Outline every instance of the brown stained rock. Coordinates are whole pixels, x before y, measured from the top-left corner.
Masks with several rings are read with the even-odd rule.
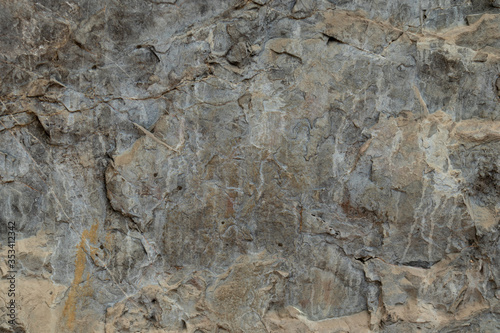
[[[496,28],[500,19],[500,15],[496,14],[484,14],[481,18],[474,22],[471,26],[467,28],[468,31],[458,33],[456,37],[456,44],[462,46],[470,47],[476,50],[484,49],[486,47],[492,47],[491,51],[497,52],[498,46],[498,32]]]
[[[369,1],[252,0],[185,1],[181,0],[113,1],[2,1],[0,8],[0,226],[16,221],[18,326],[9,326],[4,305],[0,310],[0,332],[52,333],[221,332],[500,332],[500,255],[499,240],[500,184],[499,13],[493,1],[419,1],[407,0]],[[0,274],[8,276],[6,233],[0,232]],[[5,278],[0,283],[0,304],[8,301]]]
[[[403,32],[387,24],[376,22],[349,12],[335,11],[325,12],[325,18],[324,22],[325,26],[323,33],[334,41],[350,45],[359,49],[378,54],[382,53],[387,46],[401,36]]]
[[[243,65],[244,60],[247,58],[248,54],[248,50],[246,44],[243,42],[239,42],[229,49],[228,53],[226,57],[228,61],[232,64],[240,66]]]

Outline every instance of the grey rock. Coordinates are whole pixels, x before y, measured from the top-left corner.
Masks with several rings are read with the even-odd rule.
[[[274,332],[494,332],[499,331],[500,287],[500,158],[499,10],[493,1],[396,1],[224,0],[207,2],[186,0],[99,2],[95,0],[35,3],[27,0],[0,3],[0,222],[0,276],[8,276],[6,222],[16,221],[17,235],[18,327],[10,326],[1,307],[0,332]],[[2,280],[0,298],[7,303],[6,282]]]

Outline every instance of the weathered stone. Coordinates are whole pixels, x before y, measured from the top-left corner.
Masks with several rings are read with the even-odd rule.
[[[108,332],[498,332],[500,305],[500,78],[500,13],[494,1],[400,1],[222,0],[214,1],[170,0],[126,1],[103,3],[94,0],[36,3],[25,0],[0,2],[0,218],[2,229],[0,236],[0,304],[0,332]],[[7,222],[16,221],[17,325],[10,325],[6,316],[8,263]]]

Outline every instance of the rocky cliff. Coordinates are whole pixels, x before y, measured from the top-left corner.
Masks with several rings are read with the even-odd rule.
[[[0,332],[50,333],[223,332],[500,332],[500,253],[499,236],[500,180],[500,1],[483,0],[214,0],[70,0],[18,1],[0,0],[0,195],[1,249]],[[8,222],[16,223],[16,324],[8,323]]]

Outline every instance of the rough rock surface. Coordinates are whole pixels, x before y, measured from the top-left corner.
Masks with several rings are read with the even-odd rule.
[[[0,332],[54,333],[141,332],[500,332],[500,249],[499,240],[500,182],[500,2],[487,0],[222,0],[58,1],[0,0],[0,168],[1,276],[7,276],[6,221],[16,221],[18,237],[18,327],[8,325],[5,310],[7,282],[2,279],[0,295]]]

